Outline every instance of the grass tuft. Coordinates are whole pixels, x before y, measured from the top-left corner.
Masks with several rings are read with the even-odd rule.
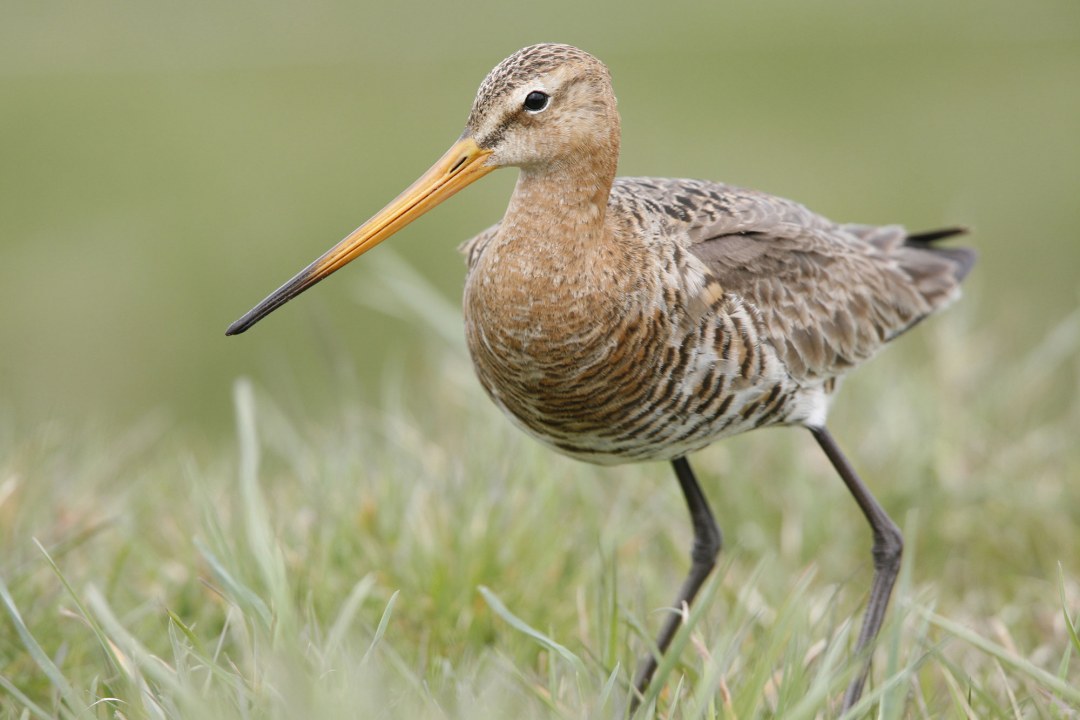
[[[626,716],[631,677],[686,569],[690,530],[677,488],[662,464],[599,469],[562,459],[516,432],[481,395],[459,343],[437,340],[426,357],[430,380],[391,382],[377,405],[344,399],[324,416],[282,404],[281,397],[244,380],[234,387],[237,435],[202,444],[153,423],[123,432],[46,426],[25,436],[5,436],[0,467],[0,718],[589,718]],[[907,554],[864,699],[847,718],[1071,718],[1080,712],[1079,640],[1071,598],[1080,597],[1080,493],[1074,429],[1080,422],[1077,315],[1067,319],[1029,352],[1012,361],[993,342],[951,315],[914,340],[854,376],[836,409],[835,430],[886,507],[906,517]],[[803,434],[776,429],[722,442],[693,458],[728,541],[720,564],[662,661],[638,717],[672,719],[837,718],[841,693],[857,668],[849,658],[869,582],[869,538],[855,507]],[[1027,375],[1031,367],[1047,367],[1051,377]]]

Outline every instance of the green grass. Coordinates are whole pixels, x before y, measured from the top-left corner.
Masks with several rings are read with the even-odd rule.
[[[1055,679],[1080,687],[1073,627],[1080,605],[1080,318],[1077,314],[1080,77],[1079,6],[1074,0],[871,3],[545,2],[418,4],[347,0],[270,4],[105,2],[53,4],[5,3],[0,40],[0,288],[0,717],[617,717],[627,701],[626,684],[688,565],[689,522],[669,467],[660,464],[599,469],[569,462],[520,435],[484,398],[462,353],[460,309],[441,298],[461,295],[462,263],[453,246],[501,217],[515,174],[497,173],[410,227],[392,245],[434,288],[391,262],[383,247],[240,340],[221,337],[226,324],[377,209],[432,162],[460,130],[478,83],[498,59],[535,41],[573,42],[610,64],[623,117],[620,174],[713,178],[790,197],[838,221],[901,222],[916,230],[967,223],[981,256],[969,297],[945,316],[923,325],[847,382],[833,414],[832,432],[909,539],[902,576],[875,659],[867,707],[878,717],[1076,717],[1076,703]],[[674,718],[833,717],[870,578],[869,534],[852,501],[806,431],[767,430],[724,442],[692,458],[727,538],[720,566],[644,714]],[[230,392],[238,376],[252,377],[252,391]],[[356,308],[358,293],[390,313]]]
[[[563,459],[520,434],[492,408],[476,385],[446,307],[428,304],[427,317],[439,331],[426,351],[427,380],[386,376],[384,397],[365,406],[344,395],[334,410],[315,415],[241,379],[235,387],[236,435],[209,440],[183,435],[152,416],[124,432],[49,424],[29,433],[0,429],[0,718],[295,718],[592,718],[624,715],[629,677],[688,563],[689,523],[668,467],[658,464],[598,469]],[[1004,362],[1000,336],[970,328],[962,306],[922,328],[849,380],[835,413],[834,432],[909,539],[903,573],[880,641],[866,698],[855,715],[885,718],[1076,718],[1080,712],[1080,648],[1075,627],[1080,598],[1080,452],[1077,448],[1080,314],[1065,318],[1020,360]],[[779,428],[725,441],[692,458],[727,537],[721,563],[660,670],[642,716],[670,718],[830,718],[853,669],[847,661],[870,578],[868,530],[841,484],[804,431]],[[425,291],[404,268],[386,263],[384,276],[405,296]]]

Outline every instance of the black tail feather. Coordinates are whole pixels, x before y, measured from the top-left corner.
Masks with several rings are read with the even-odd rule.
[[[929,245],[939,240],[969,233],[970,229],[965,226],[954,226],[956,227],[945,228],[907,235],[906,244],[913,245]]]
[[[957,281],[963,280],[970,272],[977,260],[978,254],[974,249],[963,247],[956,247],[942,248],[935,245],[937,241],[947,238],[969,233],[969,228],[960,226],[907,235],[904,245],[927,251],[948,259],[956,266],[954,276]]]

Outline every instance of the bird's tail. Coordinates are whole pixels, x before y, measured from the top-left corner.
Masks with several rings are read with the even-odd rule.
[[[863,241],[871,244],[892,258],[909,277],[915,287],[929,304],[932,311],[945,306],[960,296],[960,284],[969,273],[977,260],[977,254],[973,249],[964,247],[939,247],[939,241],[969,232],[966,227],[952,227],[917,233],[908,233],[906,229],[898,225],[879,226],[855,224],[849,224],[842,227]]]
[[[966,227],[960,226],[913,234],[909,234],[905,239],[904,246],[917,249],[951,261],[954,267],[953,276],[956,282],[962,281],[970,272],[977,260],[977,253],[974,249],[966,247],[939,247],[935,244],[941,240],[955,236],[967,234],[970,230]]]
[[[891,255],[909,277],[916,288],[935,311],[960,298],[960,285],[976,263],[977,255],[973,249],[964,247],[940,247],[936,244],[943,239],[966,233],[966,228],[956,227],[907,235],[903,243],[891,250]]]

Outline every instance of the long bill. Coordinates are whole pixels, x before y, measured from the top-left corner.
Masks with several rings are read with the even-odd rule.
[[[375,246],[457,192],[495,169],[485,162],[491,151],[481,148],[470,138],[463,138],[454,144],[432,167],[396,198],[369,220],[267,297],[228,328],[225,335],[235,335],[244,332],[270,313]]]

